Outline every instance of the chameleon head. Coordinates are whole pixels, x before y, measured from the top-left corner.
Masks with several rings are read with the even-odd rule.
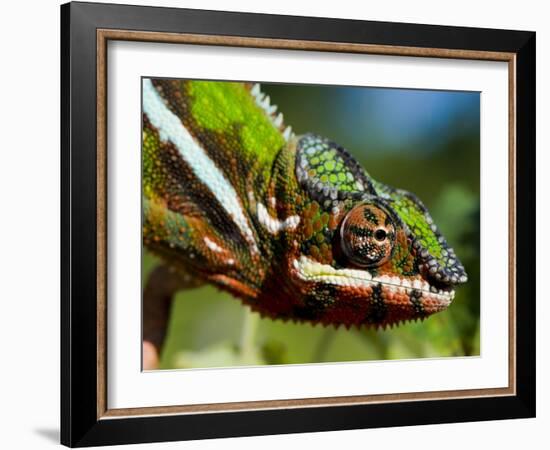
[[[372,178],[345,148],[327,139],[311,133],[298,138],[296,146],[296,176],[301,188],[310,202],[303,208],[301,225],[302,235],[299,251],[290,261],[291,279],[302,294],[299,304],[291,314],[309,321],[330,324],[386,326],[409,320],[423,318],[447,308],[454,298],[454,286],[467,280],[467,276],[455,253],[439,231],[426,208],[418,198],[409,192],[388,186]]]
[[[300,312],[307,320],[329,324],[380,326],[394,325],[404,321],[421,319],[447,308],[454,299],[454,286],[468,280],[462,265],[435,226],[425,207],[410,193],[403,191],[395,191],[396,195],[364,195],[341,213],[331,239],[330,257],[320,258],[303,253],[292,262],[294,277],[304,293],[304,304]]]

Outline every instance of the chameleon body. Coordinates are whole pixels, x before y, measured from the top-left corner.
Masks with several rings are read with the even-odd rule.
[[[449,307],[454,295],[453,287],[468,280],[464,268],[437,228],[423,204],[411,193],[390,187],[375,180],[359,165],[347,150],[325,138],[311,134],[297,136],[283,122],[283,116],[256,84],[166,79],[143,79],[143,242],[146,247],[186,275],[211,283],[239,298],[253,310],[271,318],[347,326],[385,326],[425,317]]]

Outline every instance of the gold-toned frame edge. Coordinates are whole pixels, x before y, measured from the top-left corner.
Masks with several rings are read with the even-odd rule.
[[[516,53],[436,48],[430,48],[316,41],[308,41],[230,36],[171,33],[108,29],[97,29],[97,36],[97,276],[97,420],[137,416],[149,416],[243,411],[365,404],[429,400],[438,400],[483,397],[507,396],[516,395],[516,297],[515,293],[516,279],[516,256],[515,215],[516,197],[515,162],[516,154],[515,141],[516,119]],[[107,232],[106,228],[107,194],[106,178],[107,168],[107,44],[108,40],[113,40],[261,48],[373,54],[399,56],[481,60],[508,62],[509,84],[509,147],[508,151],[509,171],[509,298],[508,387],[496,388],[350,396],[238,402],[172,406],[107,409],[107,371],[106,362],[107,340],[107,250]]]

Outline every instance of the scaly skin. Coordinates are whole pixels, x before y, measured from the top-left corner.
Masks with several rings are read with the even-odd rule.
[[[385,326],[429,316],[448,307],[454,295],[453,286],[467,280],[464,268],[437,229],[425,207],[414,195],[373,180],[345,149],[326,139],[310,134],[296,136],[282,123],[282,116],[260,90],[260,86],[238,83],[157,79],[143,79],[143,244],[182,273],[215,285],[239,298],[253,310],[271,318],[350,326]]]

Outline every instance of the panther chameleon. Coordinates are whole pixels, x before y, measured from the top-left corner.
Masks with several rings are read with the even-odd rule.
[[[144,340],[153,344],[157,351],[162,347],[173,292],[203,283],[211,283],[239,299],[252,310],[270,318],[332,325],[384,327],[415,319],[421,319],[447,308],[454,298],[454,286],[467,281],[467,275],[455,253],[438,230],[425,206],[412,193],[386,185],[373,179],[345,148],[326,138],[313,134],[296,135],[283,121],[283,116],[256,84],[246,83],[144,78],[142,82],[142,105],[143,245],[164,261],[165,265],[153,272],[144,292]]]

